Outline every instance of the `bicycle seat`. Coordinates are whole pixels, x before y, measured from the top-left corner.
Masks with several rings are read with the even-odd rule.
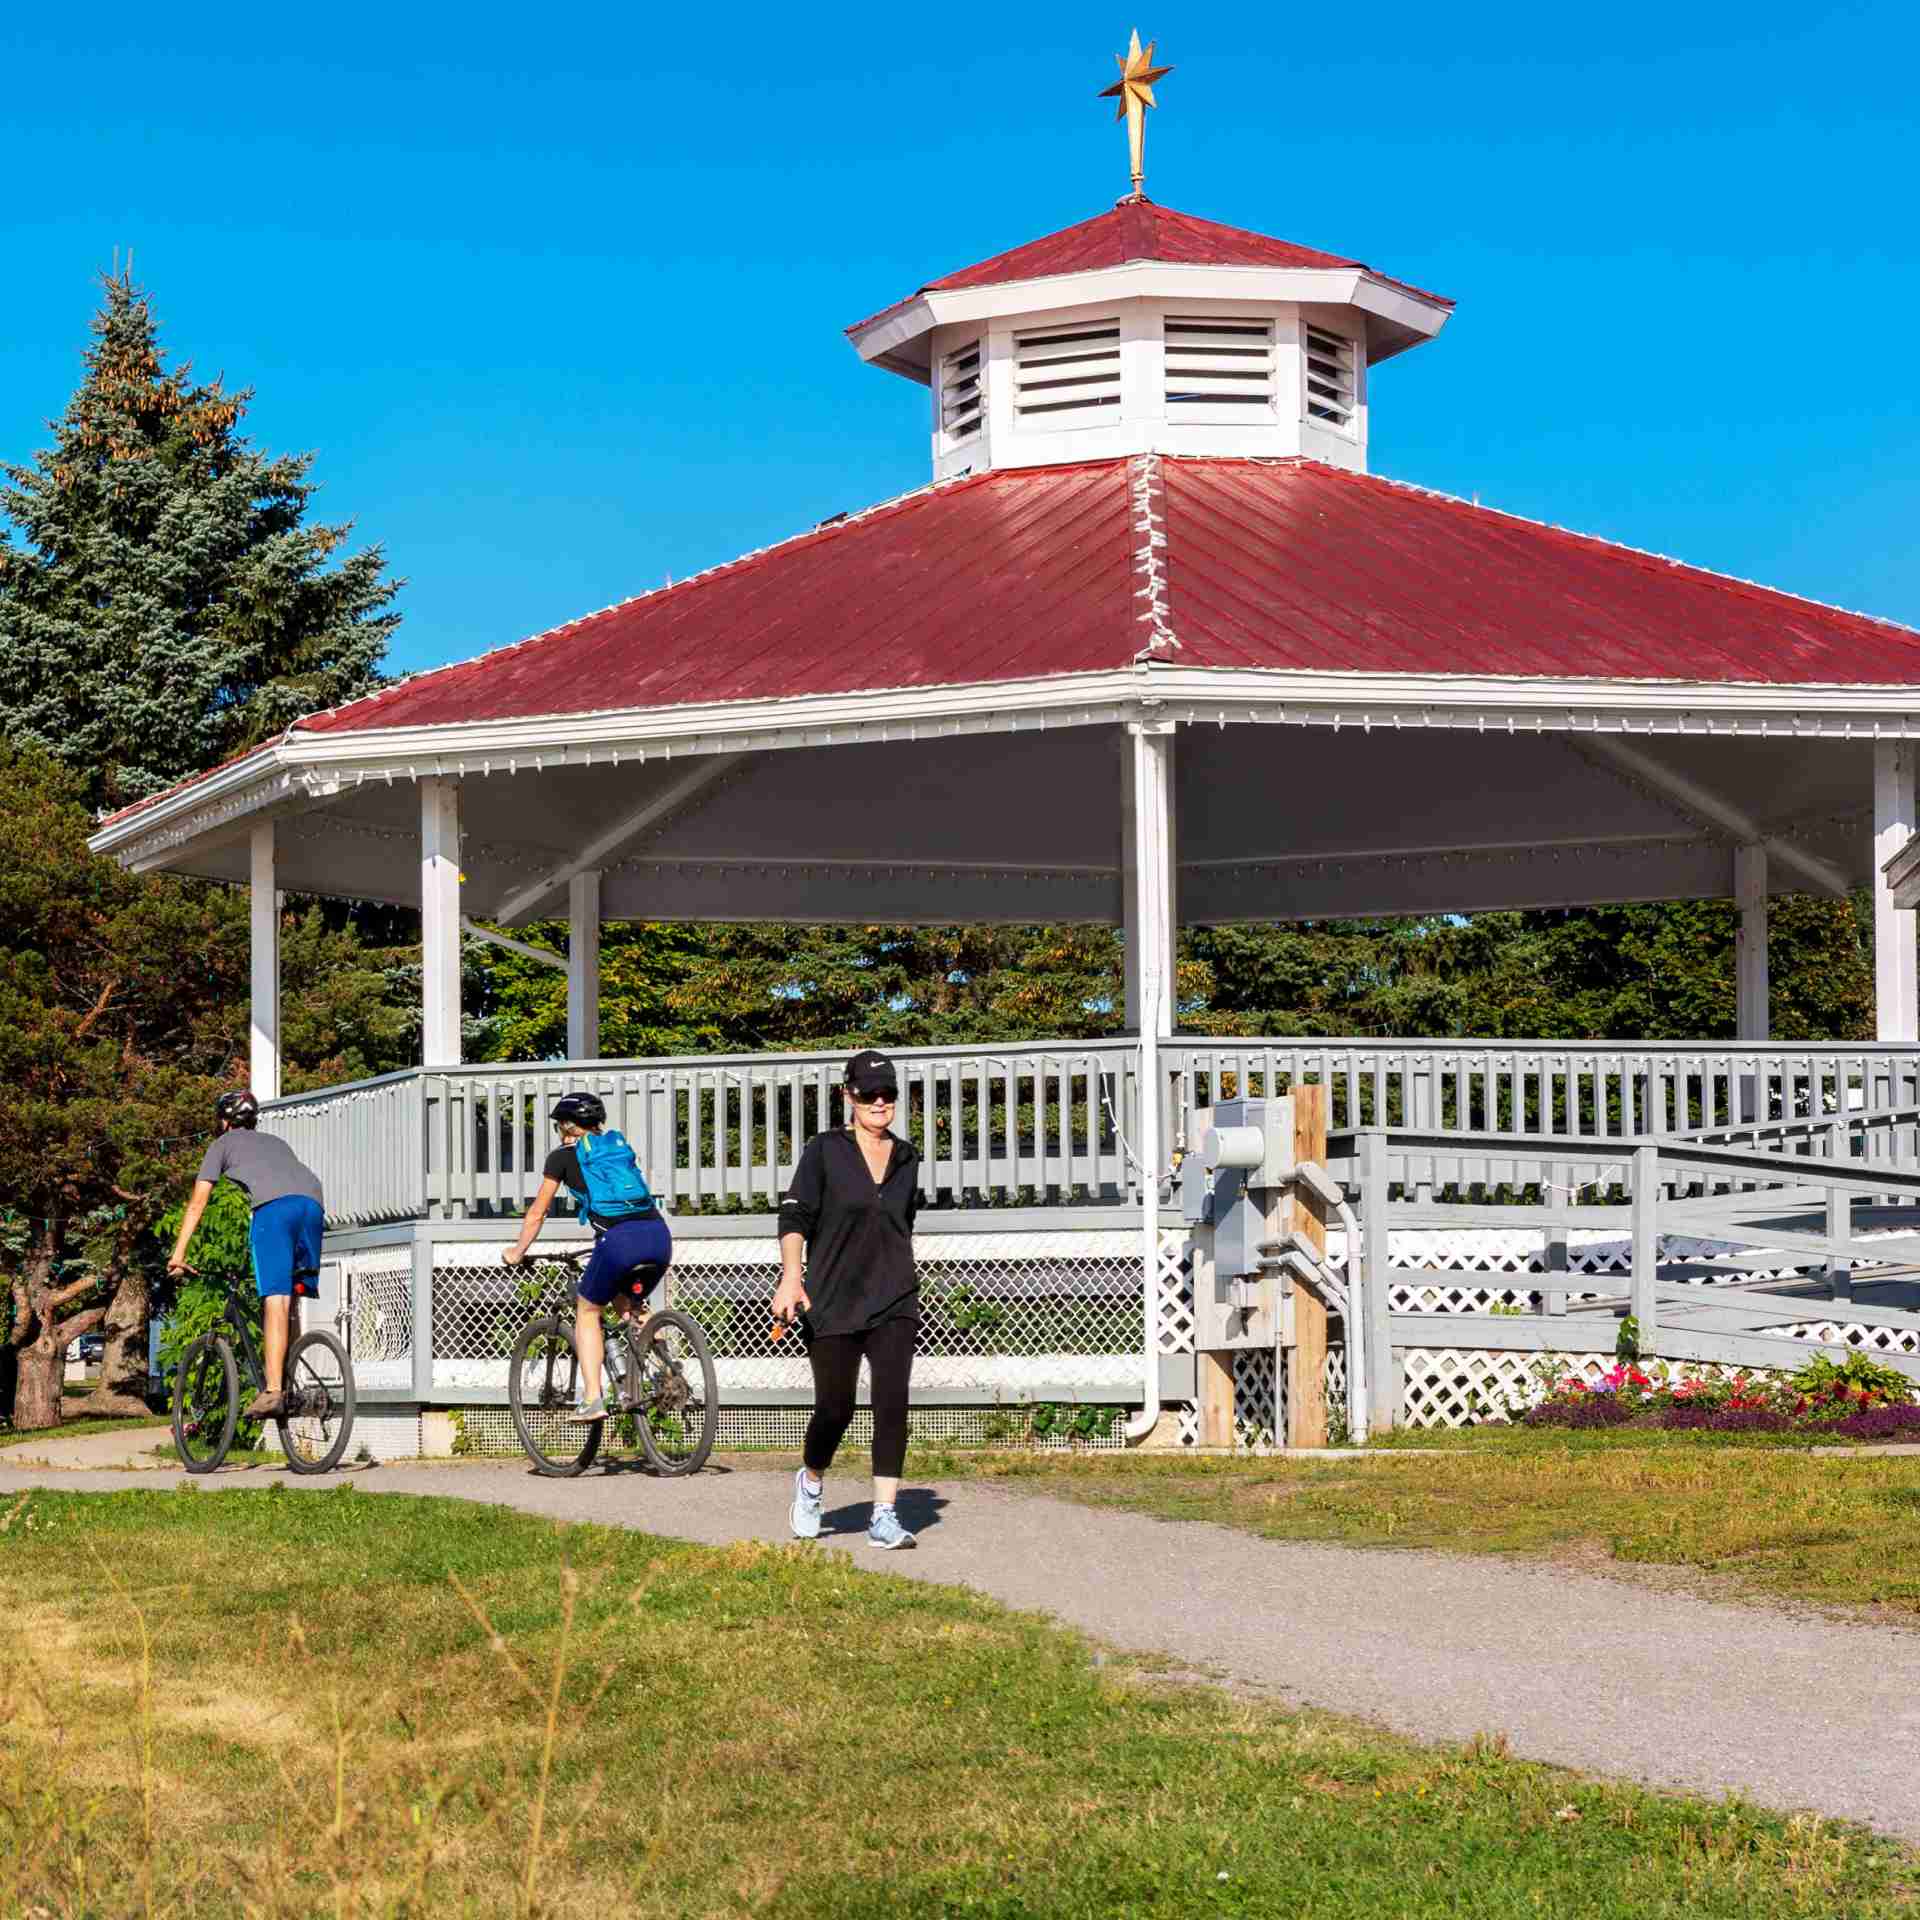
[[[644,1263],[630,1271],[627,1277],[631,1293],[636,1296],[643,1297],[659,1284],[666,1270],[663,1265],[656,1263]]]

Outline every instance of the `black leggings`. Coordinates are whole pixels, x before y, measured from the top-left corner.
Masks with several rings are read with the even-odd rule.
[[[808,1352],[815,1384],[815,1408],[805,1435],[804,1462],[816,1476],[826,1471],[853,1417],[859,1366],[863,1353],[870,1367],[873,1422],[872,1471],[877,1478],[897,1478],[902,1472],[907,1438],[910,1377],[918,1324],[915,1316],[892,1319],[860,1333],[815,1337]]]

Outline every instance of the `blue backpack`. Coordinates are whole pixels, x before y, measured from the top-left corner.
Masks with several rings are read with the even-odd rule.
[[[653,1211],[656,1204],[629,1142],[618,1130],[609,1129],[596,1134],[584,1134],[573,1144],[586,1191],[574,1193],[581,1209],[591,1222],[606,1226]]]

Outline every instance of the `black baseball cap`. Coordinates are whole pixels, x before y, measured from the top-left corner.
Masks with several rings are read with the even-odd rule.
[[[847,1063],[843,1078],[845,1083],[855,1094],[866,1097],[884,1093],[898,1094],[898,1075],[892,1061],[877,1050],[865,1049],[852,1056]]]

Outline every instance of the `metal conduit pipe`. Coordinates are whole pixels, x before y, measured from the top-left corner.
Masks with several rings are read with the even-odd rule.
[[[1345,1311],[1346,1380],[1349,1436],[1356,1445],[1368,1439],[1368,1402],[1366,1392],[1366,1324],[1361,1287],[1362,1261],[1362,1241],[1360,1225],[1349,1203],[1342,1196],[1335,1203],[1346,1237],[1347,1258],[1345,1265],[1347,1304]]]

